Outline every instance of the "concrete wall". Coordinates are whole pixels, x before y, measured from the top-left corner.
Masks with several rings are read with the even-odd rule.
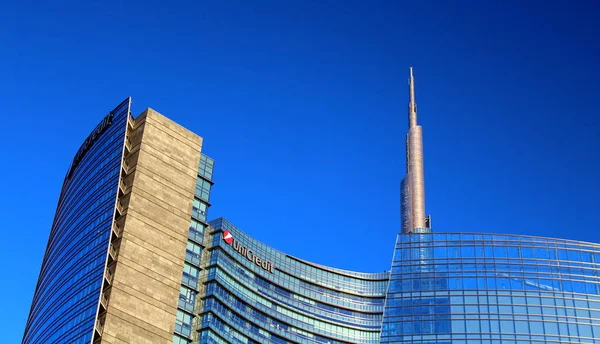
[[[202,138],[151,109],[147,109],[135,121],[134,129],[129,135],[133,147],[127,161],[130,167],[130,174],[125,180],[131,187],[123,228],[123,234],[120,240],[113,282],[109,292],[109,299],[102,336],[102,343],[172,343],[175,320],[193,200],[202,143]]]

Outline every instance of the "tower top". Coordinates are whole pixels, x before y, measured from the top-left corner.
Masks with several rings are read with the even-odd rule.
[[[406,137],[406,175],[402,181],[401,186],[401,203],[402,225],[402,233],[417,233],[430,232],[431,225],[430,221],[430,217],[425,215],[425,198],[424,179],[423,150],[422,127],[417,124],[417,108],[415,100],[415,92],[413,68],[409,66],[409,96],[408,113],[409,125]]]
[[[409,129],[414,127],[417,126],[417,107],[415,101],[415,92],[413,72],[413,67],[409,67],[409,74],[410,76],[408,82],[409,80],[409,114],[408,112],[409,118]]]

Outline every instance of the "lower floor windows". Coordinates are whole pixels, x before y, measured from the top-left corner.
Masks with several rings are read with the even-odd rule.
[[[175,334],[174,336],[173,334],[173,344],[189,344],[192,342],[188,339],[187,339]]]

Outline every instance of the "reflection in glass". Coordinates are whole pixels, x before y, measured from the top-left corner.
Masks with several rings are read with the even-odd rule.
[[[511,235],[434,234],[400,234],[397,240],[385,307],[381,338],[381,343],[510,343],[540,341],[594,343],[600,333],[600,264],[588,264],[600,258],[600,245],[547,238],[539,238]]]

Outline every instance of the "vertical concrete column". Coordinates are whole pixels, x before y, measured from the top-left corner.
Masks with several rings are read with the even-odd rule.
[[[133,147],[128,157],[131,182],[131,190],[122,227],[123,231],[119,247],[102,336],[102,343],[158,343],[171,344],[172,339],[191,214],[192,204],[200,158],[202,138],[151,109],[146,109],[135,121],[134,129],[130,135]]]

